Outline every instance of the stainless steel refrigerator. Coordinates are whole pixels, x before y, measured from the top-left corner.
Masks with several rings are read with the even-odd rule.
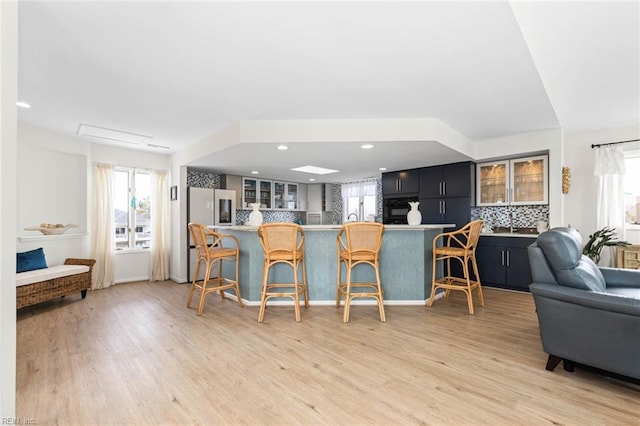
[[[236,208],[235,204],[236,196],[236,192],[232,190],[187,187],[187,223],[200,223],[209,226],[230,226],[235,225],[236,219]],[[196,262],[195,247],[188,229],[188,251],[187,255],[189,267],[187,273],[188,282],[191,282]],[[203,279],[204,275],[204,268],[201,267],[198,279]]]

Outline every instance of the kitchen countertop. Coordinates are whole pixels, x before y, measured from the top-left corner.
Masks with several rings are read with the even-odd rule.
[[[523,233],[499,233],[487,232],[483,232],[479,235],[483,236],[494,237],[505,237],[526,238],[537,238],[539,234]]]
[[[403,230],[401,231],[414,230],[420,231],[441,229],[456,226],[453,224],[433,224],[411,225],[404,225],[388,224],[384,226],[386,230]],[[256,226],[241,225],[235,226],[224,226],[208,226],[209,228],[222,230],[227,229],[237,231],[257,231],[258,227]],[[303,230],[307,231],[340,230],[341,225],[302,225]]]

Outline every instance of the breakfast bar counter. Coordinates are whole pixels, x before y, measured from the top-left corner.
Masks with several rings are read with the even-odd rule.
[[[451,224],[438,224],[436,225],[385,225],[380,258],[380,274],[386,304],[423,304],[430,295],[432,271],[432,246],[434,237],[445,228],[455,226]],[[335,304],[336,291],[337,257],[336,237],[341,225],[302,225],[305,236],[305,258],[309,296],[312,304]],[[220,226],[215,228],[217,232],[234,235],[239,241],[240,248],[239,271],[239,281],[242,298],[250,305],[259,304],[261,290],[263,263],[263,251],[257,235],[258,227],[248,226]],[[373,269],[363,266],[355,269],[352,275],[355,281],[373,280]],[[275,270],[272,277],[277,280],[290,281],[292,277],[291,267],[284,266]]]

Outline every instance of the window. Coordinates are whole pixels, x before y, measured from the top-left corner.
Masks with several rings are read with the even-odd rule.
[[[629,156],[628,153],[625,159],[626,172],[624,176],[624,187],[625,209],[625,222],[628,224],[640,225],[640,155],[636,156]]]
[[[353,220],[357,218],[357,221],[375,221],[376,215],[376,182],[373,180],[344,184],[342,186],[343,208],[343,222],[348,222],[350,218]]]
[[[148,171],[123,168],[117,168],[115,172],[114,204],[115,240],[115,249],[118,250],[138,248],[145,249],[150,247],[151,237],[150,205],[151,191],[151,176]]]

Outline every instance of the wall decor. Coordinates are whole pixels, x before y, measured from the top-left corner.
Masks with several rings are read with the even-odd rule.
[[[571,182],[571,171],[569,167],[565,166],[563,167],[562,168],[562,193],[565,194],[569,193],[570,186]]]

